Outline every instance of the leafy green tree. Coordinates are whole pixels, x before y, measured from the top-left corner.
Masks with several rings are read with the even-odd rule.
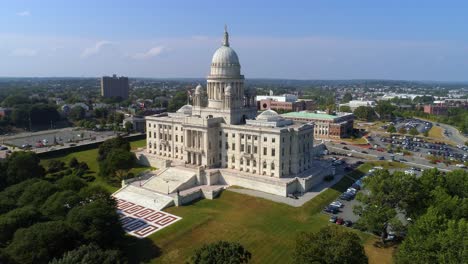
[[[248,263],[251,258],[251,253],[245,249],[242,245],[236,242],[219,241],[214,243],[205,245],[200,248],[196,250],[189,263],[196,264],[207,264],[228,263],[235,264]]]
[[[87,185],[85,181],[84,181],[80,178],[74,175],[68,175],[64,177],[56,182],[57,187],[62,190],[67,190],[78,191]]]
[[[125,124],[125,129],[127,132],[131,132],[133,129],[133,125],[132,123],[127,121]]]
[[[0,193],[0,214],[7,212],[17,207],[17,203],[18,199],[23,193],[26,188],[31,185],[39,181],[39,179],[35,178],[27,180],[26,180],[20,183],[13,185],[10,186],[1,192]]]
[[[13,152],[7,159],[6,181],[7,185],[11,185],[31,178],[40,178],[44,176],[44,168],[39,164],[40,160],[34,152],[28,152],[19,151],[17,152]]]
[[[300,233],[296,240],[296,246],[293,257],[295,264],[314,264],[318,263],[337,264],[349,264],[368,263],[367,257],[361,244],[360,239],[355,233],[347,231],[335,226],[327,226],[315,233]]]
[[[346,92],[343,97],[342,102],[343,103],[347,103],[351,101],[352,99],[353,101],[353,97],[351,93],[350,92]]]
[[[186,91],[179,91],[171,98],[168,104],[168,110],[169,112],[173,112],[177,110],[184,105],[188,103],[187,102],[188,96]]]
[[[81,200],[77,193],[69,190],[65,191],[57,192],[53,194],[45,201],[41,207],[41,212],[46,216],[54,220],[63,220],[69,211],[73,208],[80,204]]]
[[[48,197],[57,191],[57,187],[51,183],[43,180],[41,180],[31,185],[26,187],[21,195],[18,200],[18,205],[22,206],[29,205],[38,206],[42,204]]]
[[[393,117],[393,113],[396,109],[397,108],[388,101],[379,101],[375,108],[375,111],[380,115],[380,119],[387,120],[391,119]]]
[[[6,107],[14,107],[18,105],[21,105],[30,104],[31,102],[28,97],[27,97],[23,95],[10,95],[4,99],[2,103],[3,106]]]
[[[131,147],[129,142],[125,139],[119,136],[116,137],[105,141],[99,146],[98,153],[98,161],[102,161],[106,159],[108,153],[115,149],[121,149],[126,151],[130,151]]]
[[[28,105],[19,105],[14,108],[11,115],[11,119],[12,123],[17,127],[20,127],[29,129],[30,127],[30,106]]]
[[[136,163],[136,159],[135,154],[129,151],[124,150],[120,149],[113,149],[108,155],[105,160],[100,163],[100,168],[99,172],[101,176],[111,180],[116,176],[116,171],[121,171],[128,172]]]
[[[413,136],[415,136],[419,134],[419,131],[414,127],[412,127],[409,131],[408,133]]]
[[[16,230],[20,228],[24,228],[29,226],[41,220],[42,216],[33,206],[25,206],[27,207],[18,208],[0,216],[0,245],[6,245],[11,239]]]
[[[50,160],[47,165],[47,173],[53,173],[61,171],[65,169],[65,163],[63,161],[57,160]]]
[[[69,162],[68,164],[70,168],[77,168],[79,164],[78,159],[77,161],[76,157],[72,157]]]
[[[406,134],[408,132],[406,128],[404,127],[402,127],[398,129],[398,133],[402,134]]]
[[[105,248],[119,244],[122,240],[124,236],[124,232],[120,223],[115,206],[111,205],[105,201],[101,200],[96,200],[74,208],[67,214],[67,221],[70,225],[72,227],[83,236],[86,242],[94,242],[98,245]]]
[[[85,118],[85,113],[86,113],[84,108],[80,106],[74,106],[70,111],[68,114],[68,117],[73,121],[77,121],[81,120]]]
[[[375,113],[373,108],[368,106],[360,106],[354,110],[354,115],[355,115],[357,119],[368,121],[372,121],[376,119]]]
[[[39,103],[40,104],[35,104],[31,106],[30,113],[31,122],[34,124],[50,124],[50,122],[55,122],[59,120],[60,116],[55,106],[47,104]]]
[[[390,124],[387,129],[387,132],[392,133],[396,133],[396,129],[394,125],[392,124]]]
[[[72,228],[62,221],[53,221],[49,222],[44,222],[35,224],[27,228],[22,228],[16,231],[10,244],[5,248],[5,252],[17,263],[28,264],[47,263],[54,258],[62,256],[66,252],[74,248],[77,244],[79,236]]]
[[[60,259],[55,259],[48,263],[51,264],[76,264],[80,263],[85,264],[115,264],[126,263],[123,257],[121,252],[117,250],[104,250],[99,247],[95,244],[86,244],[88,245],[83,245],[78,248],[71,251],[66,252]]]
[[[350,107],[345,105],[346,106],[340,106],[340,111],[342,112],[351,113],[352,111]]]

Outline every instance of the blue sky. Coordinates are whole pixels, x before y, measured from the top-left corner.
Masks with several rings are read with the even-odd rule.
[[[220,44],[224,25],[228,24],[231,37],[231,45],[239,55],[245,76],[249,78],[340,79],[368,78],[458,81],[468,81],[468,2],[458,1],[332,1],[252,1],[239,0],[235,1],[137,1],[102,0],[60,1],[44,0],[38,1],[0,0],[0,76],[97,76],[114,73],[136,77],[202,77],[207,75],[212,54]]]

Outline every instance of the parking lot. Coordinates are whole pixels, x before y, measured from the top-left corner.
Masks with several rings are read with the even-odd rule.
[[[81,142],[91,142],[104,139],[114,135],[114,131],[103,131],[79,130],[68,128],[66,129],[53,130],[30,133],[23,133],[7,137],[2,137],[1,140],[2,144],[21,148],[30,148],[35,149],[46,148],[58,145],[72,145]]]

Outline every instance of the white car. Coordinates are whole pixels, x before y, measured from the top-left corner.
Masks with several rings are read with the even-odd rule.
[[[408,175],[414,175],[415,173],[415,171],[413,170],[405,170],[405,172],[404,173]]]
[[[343,207],[343,203],[339,201],[335,201],[331,203],[330,206],[339,207],[339,208]]]
[[[351,194],[356,194],[357,190],[355,188],[349,187],[351,188],[348,188],[346,192],[353,193]]]
[[[460,168],[465,168],[467,167],[463,164],[456,164],[455,166],[459,167]]]

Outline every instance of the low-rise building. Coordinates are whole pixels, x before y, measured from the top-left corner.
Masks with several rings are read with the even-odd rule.
[[[341,109],[342,106],[349,106],[351,110],[352,111],[353,111],[359,107],[362,106],[370,107],[374,107],[376,106],[376,102],[375,101],[359,100],[351,100],[350,102],[342,104],[339,105]]]
[[[350,113],[339,113],[335,115],[326,114],[322,113],[317,113],[302,111],[304,112],[292,112],[281,115],[287,119],[291,119],[295,121],[306,122],[314,122],[314,138],[321,139],[336,139],[345,138],[350,136],[352,132],[354,123],[354,114]]]
[[[298,99],[297,95],[293,94],[273,95],[273,91],[270,91],[270,95],[260,95],[256,97],[257,103],[257,109],[262,111],[270,109],[277,111],[296,111],[313,110],[314,104],[313,100],[302,99]]]
[[[132,126],[133,130],[137,132],[143,133],[147,130],[145,130],[146,126],[146,121],[144,117],[136,116],[129,116],[131,117],[127,117],[123,120],[122,125],[125,128],[126,123],[128,122],[132,124]]]

